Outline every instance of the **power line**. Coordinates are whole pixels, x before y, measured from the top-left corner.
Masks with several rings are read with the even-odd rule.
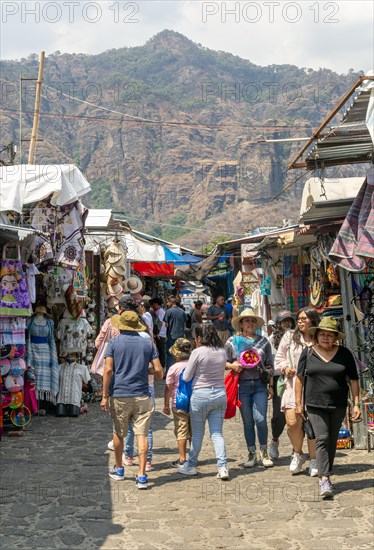
[[[278,194],[271,198],[269,202],[273,202],[275,200],[281,195],[287,191],[295,184],[304,176],[312,172],[313,172],[313,170],[309,170],[304,173],[303,173],[288,185],[281,191]]]
[[[248,236],[248,233],[236,233],[231,231],[227,232],[224,230],[219,231],[219,230],[206,229],[186,226],[178,224],[178,225],[159,222],[156,222],[148,219],[138,218],[134,216],[130,215],[126,215],[126,219],[128,218],[146,223],[150,223],[159,226],[164,226],[177,228],[182,229],[187,229],[193,231],[198,231],[216,233],[221,233],[219,234],[225,233],[229,235],[244,236]]]
[[[85,120],[95,122],[107,122],[134,123],[158,125],[173,126],[198,127],[206,130],[215,129],[219,130],[229,128],[257,129],[264,130],[273,131],[302,129],[306,129],[310,130],[310,126],[274,126],[256,125],[248,124],[248,125],[236,123],[220,125],[188,122],[183,122],[160,120],[156,121],[138,120],[122,120],[112,117],[98,117],[82,115],[65,115],[57,113],[40,113],[40,118],[55,119],[78,120]],[[32,112],[23,111],[1,107],[0,106],[0,111],[24,115],[25,116],[33,116]],[[249,143],[258,143],[258,140],[257,140]]]

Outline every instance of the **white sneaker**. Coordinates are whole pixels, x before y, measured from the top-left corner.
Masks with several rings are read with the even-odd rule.
[[[228,480],[229,478],[229,472],[227,468],[228,467],[222,467],[218,469],[217,479],[218,478],[222,480]]]
[[[250,468],[255,466],[257,462],[257,458],[256,453],[255,451],[250,451],[248,456],[248,460],[244,463],[244,467],[246,468]]]
[[[311,459],[309,465],[309,473],[310,477],[318,477],[318,474],[317,463],[316,459]]]
[[[198,474],[196,467],[192,467],[188,465],[188,462],[185,462],[183,465],[178,467],[178,473],[183,474],[189,476],[193,476]]]
[[[107,446],[109,450],[115,451],[114,450],[114,443],[112,439],[108,444]]]
[[[262,463],[265,468],[268,468],[273,466],[273,462],[270,458],[266,449],[262,450],[260,450],[260,456]]]
[[[272,440],[269,446],[268,450],[268,454],[271,459],[278,459],[279,457],[279,440],[276,441]]]
[[[294,452],[290,466],[290,470],[293,475],[298,473],[302,471],[304,462],[305,462],[306,458],[303,454],[299,454],[295,452]]]

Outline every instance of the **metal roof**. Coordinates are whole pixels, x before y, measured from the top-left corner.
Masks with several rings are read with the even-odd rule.
[[[334,222],[344,220],[353,202],[354,198],[343,198],[343,199],[324,201],[317,201],[305,212],[301,216],[300,221],[306,225],[319,224],[329,222]]]
[[[346,164],[369,162],[374,159],[373,131],[369,117],[373,110],[374,98],[374,74],[369,74],[360,78],[342,98],[337,105],[315,132],[309,141],[304,145],[288,167],[289,169],[300,168],[307,168],[311,170]],[[327,129],[327,124],[336,116],[338,112],[347,102],[353,94],[356,94],[352,102],[345,111],[340,122]],[[304,153],[308,153],[305,160],[300,160]]]

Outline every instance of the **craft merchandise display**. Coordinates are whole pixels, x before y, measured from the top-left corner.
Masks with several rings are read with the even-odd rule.
[[[31,383],[27,377],[27,365],[25,360],[26,350],[26,317],[30,315],[30,301],[28,293],[29,286],[20,258],[20,247],[12,248],[5,245],[2,252],[1,272],[0,335],[0,437],[4,427],[21,428],[29,424],[31,417],[30,405],[33,412],[35,411],[35,383]]]

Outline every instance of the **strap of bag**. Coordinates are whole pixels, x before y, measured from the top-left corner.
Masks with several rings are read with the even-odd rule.
[[[306,408],[306,391],[307,371],[307,362],[313,351],[313,347],[311,346],[310,346],[307,351],[306,365],[305,366],[304,376],[303,395],[303,404],[304,416],[307,417]]]
[[[290,350],[293,334],[290,330],[289,337],[289,338],[287,350],[288,358],[290,365],[291,368],[293,368],[293,363]]]

